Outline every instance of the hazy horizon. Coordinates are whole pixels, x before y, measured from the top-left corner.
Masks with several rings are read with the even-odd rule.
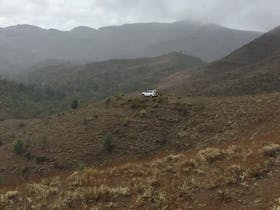
[[[243,29],[235,28],[231,27],[216,23],[208,22],[189,21],[187,20],[176,20],[178,21],[160,22],[162,21],[155,22],[157,21],[145,22],[136,22],[126,23],[111,25],[106,25],[99,27],[94,27],[87,25],[78,25],[71,27],[73,28],[65,29],[50,27],[46,27],[32,24],[28,23],[22,23],[11,25],[4,26],[0,26],[0,28],[6,28],[18,26],[32,26],[40,28],[46,30],[50,30],[52,29],[64,32],[70,31],[77,28],[81,27],[90,28],[96,30],[101,30],[102,28],[113,27],[123,26],[127,25],[140,24],[154,24],[152,23],[159,24],[172,24],[182,22],[191,22],[203,25],[216,25],[227,28],[236,30],[247,31],[265,32],[267,31],[259,31],[255,30]],[[275,27],[271,28],[272,29]]]
[[[134,1],[124,0],[92,0],[86,0],[76,1],[70,0],[65,3],[63,0],[13,0],[15,1],[0,0],[0,27],[4,27],[22,24],[33,25],[48,29],[53,28],[66,31],[79,26],[85,26],[97,29],[108,26],[137,23],[161,22],[166,23],[184,20],[206,23],[212,23],[235,29],[251,31],[260,31],[265,32],[279,25],[280,16],[279,9],[280,3],[276,0],[269,0],[265,1],[259,0],[237,0],[233,2],[218,0],[209,1],[201,0],[194,1],[188,0],[183,1],[177,0],[138,0]]]

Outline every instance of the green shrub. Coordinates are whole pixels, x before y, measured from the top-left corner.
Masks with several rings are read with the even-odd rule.
[[[80,171],[81,170],[85,170],[87,167],[85,163],[80,163],[79,166]]]
[[[4,179],[1,175],[0,178],[0,185],[3,185],[5,181],[4,180]]]
[[[36,157],[36,162],[37,164],[45,162],[48,160],[47,158],[43,156],[38,156],[40,157]]]
[[[79,101],[77,100],[73,100],[71,104],[71,108],[73,109],[77,109],[79,105]]]
[[[106,151],[111,152],[113,148],[113,138],[111,133],[109,133],[104,137],[103,142],[104,140],[103,145],[103,146]]]
[[[17,140],[17,141],[14,146],[14,151],[15,149],[16,154],[18,154],[18,155],[23,153],[24,151],[24,144],[22,140]]]
[[[25,175],[30,174],[30,168],[28,167],[24,167],[22,170],[22,174]]]

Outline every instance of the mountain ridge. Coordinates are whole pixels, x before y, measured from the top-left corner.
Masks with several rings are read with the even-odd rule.
[[[190,55],[199,57],[203,60],[211,60],[220,58],[262,34],[258,32],[245,31],[238,33],[234,30],[219,26],[224,30],[216,30],[217,26],[199,24],[186,22],[164,23],[150,23],[128,24],[120,26],[114,26],[97,29],[81,26],[68,31],[62,31],[55,29],[44,29],[36,26],[28,25],[19,25],[0,29],[0,39],[1,43],[0,54],[0,60],[7,60],[0,67],[0,72],[6,72],[19,71],[26,68],[30,68],[35,63],[50,59],[57,59],[73,61],[82,61],[91,62],[112,59],[126,59],[140,57],[154,57],[174,51],[185,51]],[[184,37],[199,35],[199,29],[207,27],[213,28],[213,34],[220,34],[224,41],[217,40],[212,40],[211,43],[206,41],[201,46],[197,43],[196,47],[188,50],[184,48],[179,50],[178,47],[171,45],[167,49],[154,51],[152,49],[155,44],[170,40],[179,40],[179,43],[184,42]],[[231,33],[236,34],[236,40],[232,43],[232,38],[227,35]],[[208,51],[204,53],[202,49],[207,45]],[[207,33],[201,39],[207,39]],[[200,51],[199,56],[196,55],[195,51]],[[184,47],[188,48],[187,43]]]
[[[253,94],[277,91],[280,90],[279,82],[280,50],[280,28],[278,27],[268,32],[225,57],[220,60],[211,63],[203,67],[195,69],[191,72],[185,73],[183,72],[174,74],[159,83],[159,88],[170,92],[183,94],[204,95],[234,95]]]

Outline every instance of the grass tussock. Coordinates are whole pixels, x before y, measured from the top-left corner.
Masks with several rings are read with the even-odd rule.
[[[183,209],[187,206],[197,209],[203,207],[211,207],[215,202],[224,205],[238,202],[243,195],[254,196],[255,184],[258,180],[263,180],[275,171],[275,166],[280,165],[280,160],[278,150],[276,144],[270,144],[270,146],[266,146],[261,150],[254,150],[235,145],[228,146],[227,148],[214,148],[214,147],[202,149],[193,154],[184,154],[172,155],[146,162],[134,164],[130,163],[121,166],[108,168],[103,170],[92,168],[86,168],[67,177],[58,177],[44,180],[39,183],[35,183],[26,184],[22,187],[0,194],[0,209],[175,209],[173,208]],[[278,209],[277,200],[272,209]],[[256,160],[259,164],[252,163],[252,158]],[[263,157],[263,153],[270,155]],[[215,209],[220,209],[218,205]],[[258,158],[262,157],[261,162]],[[258,203],[263,205],[266,203]]]

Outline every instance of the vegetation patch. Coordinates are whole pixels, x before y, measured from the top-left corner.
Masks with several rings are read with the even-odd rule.
[[[93,121],[95,119],[92,117],[85,117],[83,123],[85,125],[87,125]]]
[[[4,184],[5,183],[4,178],[4,177],[0,175],[0,186]]]
[[[19,187],[14,191],[9,191],[0,193],[0,206],[4,209],[13,209],[17,207],[28,210],[31,204],[35,209],[74,209],[78,208],[91,209],[171,209],[183,209],[187,206],[193,209],[232,209],[241,209],[248,200],[254,200],[253,204],[247,205],[248,209],[270,209],[266,206],[274,207],[271,209],[278,209],[279,190],[275,187],[267,186],[267,184],[275,184],[275,182],[267,182],[269,178],[260,180],[257,176],[262,174],[264,171],[272,177],[275,172],[276,174],[270,181],[278,180],[279,172],[272,167],[265,167],[267,159],[257,160],[261,163],[257,168],[252,161],[260,155],[258,148],[253,151],[246,148],[233,145],[223,149],[214,147],[202,149],[195,153],[191,152],[184,154],[170,155],[153,159],[149,161],[142,161],[138,163],[128,163],[103,169],[89,168],[83,167],[81,171],[77,171],[67,177],[57,177],[44,180],[35,184],[26,184]],[[274,196],[265,197],[266,191],[260,189],[274,189]],[[266,198],[261,202],[257,200],[262,196]],[[252,156],[250,157],[243,154],[250,152]],[[53,198],[51,202],[45,198]],[[249,172],[254,171],[255,177]]]
[[[79,101],[77,100],[73,100],[71,104],[71,108],[73,109],[77,109],[79,106]]]
[[[37,157],[36,158],[36,162],[37,164],[44,163],[44,162],[48,161],[48,158],[44,156],[39,156]]]
[[[84,163],[79,163],[79,170],[85,170],[87,167],[88,166]]]
[[[17,152],[15,153],[19,155],[23,153],[24,151],[24,142],[21,140],[17,140],[14,146],[14,151]]]
[[[222,150],[215,148],[207,148],[204,150],[199,151],[198,156],[199,159],[203,161],[205,161],[209,163],[216,162],[214,161],[224,160],[225,156],[224,152]]]
[[[262,148],[263,153],[265,154],[263,155],[270,156],[277,156],[275,155],[280,154],[280,146],[279,144],[271,143],[266,145]]]
[[[112,151],[114,146],[113,145],[113,137],[111,133],[108,133],[104,136],[103,141],[103,147],[106,151],[110,152]]]
[[[145,104],[146,100],[144,100],[137,98],[132,98],[134,99],[129,99],[128,102],[131,109],[134,109],[145,108]]]

